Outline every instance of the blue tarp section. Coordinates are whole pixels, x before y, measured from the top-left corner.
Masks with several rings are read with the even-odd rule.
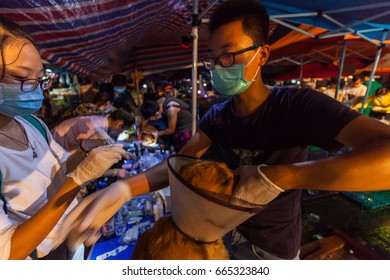
[[[348,31],[352,33],[354,32],[335,23],[341,23],[347,27],[350,26],[355,32],[359,32],[372,39],[381,40],[382,36],[383,30],[390,30],[390,1],[376,0],[355,0],[351,1],[329,0],[325,1],[321,0],[308,1],[308,0],[280,0],[276,1],[262,1],[271,17],[286,15],[282,19],[297,23],[302,23],[326,29],[330,31],[336,31],[341,32]],[[290,17],[293,15],[302,13],[317,13],[317,15],[297,17]],[[367,32],[374,28],[380,28],[381,30]],[[334,21],[327,19],[324,15],[331,17]],[[386,39],[390,39],[390,34],[387,34]]]

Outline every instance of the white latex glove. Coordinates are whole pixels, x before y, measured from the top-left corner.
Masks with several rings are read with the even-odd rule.
[[[266,165],[252,166],[247,166],[241,166],[235,170],[235,174],[239,176],[239,180],[235,188],[234,193],[234,197],[235,197],[248,202],[260,205],[265,205],[274,200],[281,192],[285,191],[274,184],[261,172],[260,168]]]
[[[115,213],[122,207],[122,205],[132,198],[132,193],[128,184],[123,181],[117,181],[108,187],[100,191],[92,193],[83,199],[65,218],[62,224],[60,232],[56,241],[56,247],[62,243],[67,239],[67,244],[69,249],[72,250],[83,243],[87,246],[93,245],[101,235],[100,230],[103,224],[116,214]]]
[[[114,164],[118,162],[122,157],[122,156],[126,157],[127,155],[126,151],[122,147],[124,146],[121,144],[112,144],[114,145],[101,146],[91,150],[84,160],[77,166],[75,170],[67,175],[72,178],[74,182],[80,185],[93,179],[101,177],[107,169],[108,169]]]
[[[95,133],[90,136],[82,141],[81,146],[84,150],[89,151],[97,147],[112,144],[116,143],[115,142],[105,131],[101,129],[97,129]]]

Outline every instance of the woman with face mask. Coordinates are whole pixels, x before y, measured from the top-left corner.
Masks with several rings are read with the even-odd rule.
[[[42,107],[43,91],[49,88],[52,83],[51,79],[43,76],[43,67],[40,55],[31,37],[18,25],[4,17],[0,17],[0,173],[0,259],[26,259],[30,258],[67,259],[69,255],[64,245],[60,245],[57,249],[53,250],[63,215],[76,205],[75,197],[79,189],[79,185],[101,176],[109,167],[119,161],[125,152],[120,145],[113,145],[97,147],[86,154],[77,153],[71,156],[54,141],[46,125],[40,120],[31,115]]]

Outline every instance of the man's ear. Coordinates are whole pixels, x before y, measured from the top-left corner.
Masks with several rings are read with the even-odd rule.
[[[122,120],[115,120],[114,123],[113,127],[116,129],[117,128],[122,128],[124,124],[124,121]]]
[[[260,66],[264,66],[268,60],[270,55],[271,47],[267,44],[265,44],[265,45],[261,47],[260,54],[259,64]]]

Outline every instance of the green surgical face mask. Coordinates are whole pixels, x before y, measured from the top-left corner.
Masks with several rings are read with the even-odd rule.
[[[211,75],[213,86],[221,95],[228,96],[232,96],[240,94],[246,90],[252,83],[259,72],[260,66],[258,68],[254,76],[251,81],[246,81],[244,77],[245,72],[245,68],[252,62],[261,48],[260,47],[248,64],[235,64],[229,67],[222,67],[218,65],[211,71]]]

